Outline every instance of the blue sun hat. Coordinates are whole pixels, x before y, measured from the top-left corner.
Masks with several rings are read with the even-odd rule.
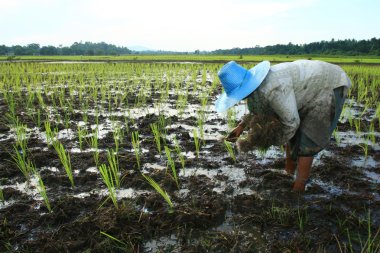
[[[270,68],[270,61],[264,61],[258,64],[249,70],[246,69],[240,65],[233,61],[230,61],[221,68],[218,73],[218,76],[224,88],[223,94],[219,97],[215,103],[215,107],[217,112],[222,112],[233,106],[246,97],[259,87],[262,82],[266,76]]]

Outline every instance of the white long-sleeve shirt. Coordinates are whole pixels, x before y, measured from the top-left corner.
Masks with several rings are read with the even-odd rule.
[[[350,88],[350,81],[347,75],[339,66],[324,62],[307,60],[296,60],[298,61],[276,64],[271,67],[266,77],[258,89],[249,96],[248,101],[250,111],[257,113],[276,114],[283,125],[283,131],[281,140],[275,140],[276,144],[284,144],[292,138],[298,129],[298,128],[319,146],[323,147],[327,145],[330,139],[330,134],[329,129],[332,123],[335,111],[335,99],[333,89],[343,86]]]

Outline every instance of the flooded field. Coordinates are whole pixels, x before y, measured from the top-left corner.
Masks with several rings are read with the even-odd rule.
[[[221,64],[141,63],[0,63],[0,252],[380,252],[380,121],[379,117],[380,67],[343,66],[353,81],[353,86],[330,145],[314,159],[312,174],[305,193],[300,195],[291,192],[293,178],[285,173],[284,152],[282,147],[272,147],[265,152],[255,151],[239,154],[234,146],[229,150],[222,139],[247,111],[243,102],[223,114],[216,113],[213,104],[222,89],[216,75]]]

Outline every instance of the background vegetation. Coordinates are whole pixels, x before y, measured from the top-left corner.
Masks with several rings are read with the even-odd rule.
[[[289,43],[287,45],[281,44],[273,45],[262,47],[258,46],[247,48],[220,49],[212,51],[201,51],[197,50],[193,52],[180,52],[158,51],[150,51],[134,52],[126,47],[121,47],[103,42],[98,43],[86,42],[76,42],[68,47],[58,46],[60,47],[50,46],[44,46],[34,43],[23,46],[18,45],[12,46],[0,45],[0,55],[14,56],[37,55],[49,56],[66,55],[100,56],[105,55],[109,55],[114,56],[118,55],[139,54],[201,54],[224,55],[276,55],[280,54],[287,55],[307,55],[311,54],[326,55],[367,56],[380,56],[380,39],[374,38],[367,40],[357,40],[353,39],[337,40],[314,42],[300,45]]]

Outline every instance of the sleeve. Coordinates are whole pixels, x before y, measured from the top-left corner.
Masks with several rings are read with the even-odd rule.
[[[280,145],[284,144],[290,140],[295,134],[297,130],[300,125],[300,119],[299,115],[294,91],[291,85],[279,85],[269,93],[268,100],[271,107],[274,112],[278,115],[279,119],[283,126],[281,137],[277,141],[276,139],[276,144]]]

